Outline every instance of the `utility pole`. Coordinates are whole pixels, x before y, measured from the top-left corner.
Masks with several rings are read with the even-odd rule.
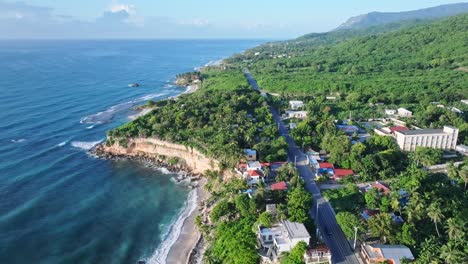
[[[356,249],[357,235],[358,227],[355,226],[354,228],[355,232],[354,243],[353,249],[355,250]]]

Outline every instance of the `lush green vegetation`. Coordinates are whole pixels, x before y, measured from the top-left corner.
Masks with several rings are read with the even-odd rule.
[[[153,137],[178,143],[194,148],[211,157],[215,158],[226,167],[234,167],[240,160],[243,148],[257,147],[264,158],[269,161],[283,160],[287,157],[284,149],[287,145],[284,139],[277,136],[278,132],[268,108],[266,99],[250,88],[237,88],[222,90],[210,89],[206,88],[194,94],[184,95],[176,99],[168,100],[158,105],[151,113],[113,130],[108,132],[108,144],[118,143],[125,146],[128,137]]]

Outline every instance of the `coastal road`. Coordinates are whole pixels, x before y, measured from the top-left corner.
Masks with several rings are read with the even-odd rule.
[[[289,146],[288,153],[288,160],[295,163],[300,175],[306,184],[306,189],[313,195],[314,201],[313,205],[309,213],[315,220],[317,226],[322,234],[324,242],[326,243],[332,253],[332,259],[333,263],[340,263],[358,264],[360,263],[353,250],[352,247],[339,226],[336,221],[336,217],[333,209],[329,203],[323,198],[318,187],[315,182],[315,173],[308,164],[307,157],[295,143],[293,139],[290,136],[280,116],[274,108],[270,107],[271,112],[278,126],[279,132],[282,136],[284,136]],[[248,81],[252,88],[260,92],[262,92],[256,81],[247,69],[243,71]]]

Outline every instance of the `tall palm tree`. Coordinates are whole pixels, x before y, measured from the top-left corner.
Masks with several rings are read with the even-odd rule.
[[[464,190],[466,191],[467,186],[468,182],[468,166],[464,166],[463,169],[462,167],[458,173],[458,177],[464,182]]]
[[[392,224],[392,220],[390,214],[384,213],[380,213],[370,218],[369,223],[369,228],[373,235],[383,238],[385,244],[387,242],[387,238],[391,235],[393,227]]]
[[[400,205],[399,196],[397,192],[392,192],[390,199],[391,199],[390,205],[393,211],[397,211],[398,210],[401,216],[401,207]]]
[[[446,232],[451,240],[456,240],[454,241],[461,239],[465,237],[465,228],[466,224],[462,219],[456,218],[449,218],[446,223],[445,230],[446,228]]]
[[[436,230],[438,237],[440,237],[440,234],[438,229],[438,225],[437,225],[444,217],[440,208],[440,206],[441,206],[439,201],[435,201],[428,207],[427,212],[428,217],[434,222]]]

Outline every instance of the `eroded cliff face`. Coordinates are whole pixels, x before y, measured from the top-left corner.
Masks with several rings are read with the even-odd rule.
[[[100,145],[96,150],[96,154],[103,156],[108,155],[115,156],[146,157],[158,159],[163,156],[167,159],[174,157],[178,158],[180,160],[184,160],[180,163],[187,169],[196,174],[203,174],[209,170],[219,170],[219,161],[207,157],[195,149],[179,144],[172,143],[153,138],[136,138],[128,140],[127,148],[116,144],[110,146]]]

